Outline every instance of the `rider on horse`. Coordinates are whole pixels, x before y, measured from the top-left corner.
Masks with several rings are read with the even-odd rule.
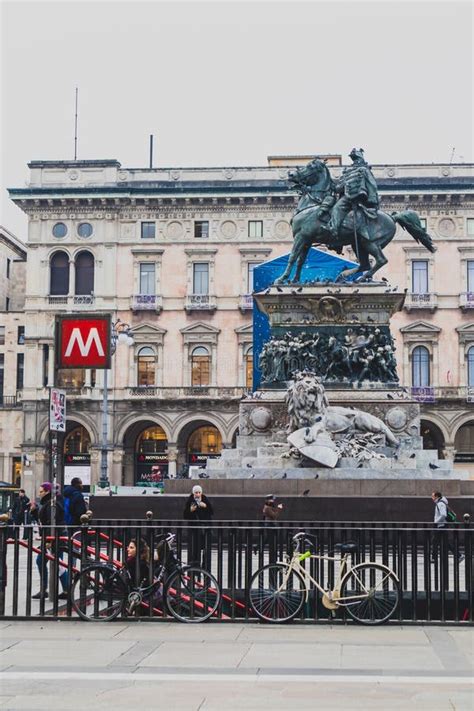
[[[364,157],[364,150],[353,148],[349,155],[353,162],[352,166],[345,168],[340,179],[336,184],[335,190],[340,196],[333,208],[328,228],[333,237],[337,237],[342,223],[347,214],[353,209],[360,214],[361,219],[357,222],[357,230],[360,236],[369,239],[367,218],[375,219],[379,203],[376,181]],[[361,210],[355,210],[358,206]]]

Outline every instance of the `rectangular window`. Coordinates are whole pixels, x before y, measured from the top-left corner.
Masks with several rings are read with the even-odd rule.
[[[22,390],[24,382],[24,353],[17,353],[17,367],[16,390]]]
[[[194,238],[209,238],[209,221],[194,221]]]
[[[0,345],[4,345],[5,343],[5,326],[0,325]]]
[[[467,263],[467,292],[472,294],[473,292],[474,294],[474,260],[468,260]]]
[[[141,239],[151,239],[155,238],[156,230],[156,226],[155,222],[141,222]]]
[[[139,293],[142,295],[155,295],[155,263],[150,263],[140,263],[140,278]]]
[[[9,311],[10,307],[10,298],[8,297],[6,297],[6,311]]]
[[[262,262],[249,262],[247,268],[247,294],[252,294],[254,290],[254,269]]]
[[[193,264],[193,294],[198,294],[205,295],[209,294],[209,263],[203,263],[197,262]]]
[[[4,354],[0,354],[0,404],[3,404],[4,381]]]
[[[425,294],[429,293],[428,286],[428,260],[412,260],[412,293],[417,294]]]
[[[248,234],[249,238],[259,238],[263,237],[263,221],[254,221],[250,220],[248,223]]]
[[[11,259],[7,258],[6,263],[6,278],[10,278],[10,277]]]
[[[43,387],[47,387],[49,380],[49,347],[47,344],[43,344]]]
[[[17,341],[18,345],[24,345],[25,339],[25,327],[23,326],[18,326],[17,333]]]
[[[474,218],[467,218],[467,235],[472,236],[474,236]]]

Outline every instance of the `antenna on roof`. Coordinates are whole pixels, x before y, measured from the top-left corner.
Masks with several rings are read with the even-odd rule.
[[[75,123],[74,144],[74,160],[77,160],[77,137],[78,115],[78,87],[76,87],[75,90]]]
[[[454,146],[452,149],[452,151],[450,159],[450,164],[452,163],[454,158],[455,152],[456,150]]]
[[[149,168],[152,169],[153,167],[153,144],[154,136],[151,134],[149,137]]]

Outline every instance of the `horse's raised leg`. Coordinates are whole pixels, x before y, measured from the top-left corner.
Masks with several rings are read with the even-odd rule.
[[[364,247],[369,254],[374,257],[375,263],[365,274],[363,279],[370,280],[375,273],[388,262],[388,260],[383,253],[382,249],[377,242],[364,241]]]
[[[358,260],[359,262],[358,266],[351,268],[343,270],[340,274],[337,280],[341,280],[346,279],[351,276],[359,272],[365,272],[370,269],[370,265],[367,251],[361,246],[359,249],[359,256]]]
[[[299,233],[294,236],[294,241],[291,253],[288,262],[288,264],[283,274],[274,281],[274,284],[281,284],[288,280],[293,268],[295,262],[299,256],[301,249],[301,239]]]

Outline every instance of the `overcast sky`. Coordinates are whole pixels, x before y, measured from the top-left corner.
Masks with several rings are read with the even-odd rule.
[[[0,223],[26,240],[26,217],[6,198],[5,187],[22,186],[27,178],[27,161],[74,158],[74,87],[79,86],[79,130],[78,153],[79,159],[116,158],[126,167],[146,166],[148,159],[148,135],[155,134],[155,166],[265,165],[267,155],[284,154],[348,153],[353,145],[363,146],[370,163],[449,162],[455,148],[454,161],[473,161],[473,7],[471,2],[341,1],[188,2],[118,2],[114,0],[99,2],[2,1],[1,100],[2,197]]]

